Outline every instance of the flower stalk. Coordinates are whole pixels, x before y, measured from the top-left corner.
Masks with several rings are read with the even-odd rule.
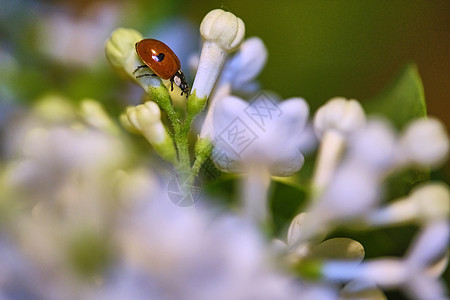
[[[247,220],[251,221],[255,224],[262,226],[263,228],[267,226],[269,221],[268,206],[268,196],[271,179],[269,171],[265,168],[257,165],[248,166],[248,172],[245,177],[240,181],[241,185],[240,192],[241,190],[241,199],[243,214]]]
[[[319,150],[319,154],[313,177],[313,190],[316,197],[321,194],[328,184],[336,168],[349,136],[353,134],[364,126],[366,121],[364,112],[360,104],[355,100],[349,100],[342,98],[332,98],[317,111],[314,117],[314,127],[316,134],[321,140],[321,144]]]

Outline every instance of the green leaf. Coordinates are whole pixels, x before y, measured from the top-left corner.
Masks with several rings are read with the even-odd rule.
[[[407,64],[394,81],[381,93],[363,104],[368,115],[381,115],[391,122],[398,130],[402,129],[406,124],[415,119],[426,117],[426,104],[424,96],[423,85],[415,63]],[[424,181],[429,179],[429,169],[408,169],[390,176],[387,181],[387,196],[391,199],[407,194],[414,184]]]
[[[426,104],[424,94],[423,86],[416,64],[410,63],[404,67],[404,68],[393,82],[381,93],[363,104],[364,107],[368,115],[380,115],[390,120],[397,129],[401,129],[405,124],[414,119],[424,117],[426,116]]]

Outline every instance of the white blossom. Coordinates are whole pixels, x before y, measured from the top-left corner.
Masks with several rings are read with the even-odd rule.
[[[266,63],[267,57],[267,51],[262,41],[258,37],[253,37],[245,40],[233,56],[226,61],[224,68],[214,89],[210,100],[208,109],[201,129],[200,136],[212,140],[213,116],[215,109],[216,102],[219,102],[221,98],[225,97],[233,93],[246,93],[250,91],[255,92],[254,88],[259,85],[254,81]]]
[[[370,119],[365,126],[356,132],[349,142],[347,156],[377,173],[382,174],[390,170],[395,164],[397,148],[397,137],[393,129],[387,122],[382,120]]]
[[[230,83],[232,92],[242,92],[247,93],[251,91],[255,92],[259,85],[254,80],[262,70],[266,63],[268,54],[267,55],[267,50],[262,40],[257,37],[250,37],[244,41],[234,55],[229,58],[225,63],[224,67],[217,84],[218,87],[222,86]]]
[[[442,123],[438,120],[434,118],[416,120],[410,123],[403,134],[400,140],[401,155],[404,161],[422,165],[436,166],[444,160],[448,154],[450,145],[448,136]]]
[[[392,202],[385,207],[375,211],[368,216],[368,222],[372,225],[381,225],[410,222],[417,222],[426,224],[432,222],[447,219],[450,215],[450,192],[447,185],[440,183],[431,183],[422,184],[414,189],[407,197],[403,197]]]
[[[203,41],[202,51],[197,71],[191,91],[195,92],[197,97],[202,98],[208,98],[219,76],[226,59],[227,54],[237,49],[243,40],[245,32],[245,26],[242,20],[231,13],[219,9],[215,9],[208,13],[204,18],[200,26],[200,31]]]
[[[326,104],[319,108],[314,117],[314,126],[316,134],[321,138],[329,131],[334,131],[345,136],[349,135],[360,129],[365,123],[366,119],[365,114],[360,104],[355,100],[348,100],[344,98],[331,98]]]
[[[150,142],[155,143],[160,143],[166,139],[167,133],[161,121],[161,115],[159,107],[156,103],[151,101],[148,101],[143,104],[139,105],[135,107],[128,107],[127,112],[128,119],[132,125],[144,135]]]
[[[350,136],[359,130],[365,125],[366,119],[365,114],[360,104],[355,100],[349,100],[342,98],[332,98],[316,111],[313,122],[315,133],[321,141],[317,162],[313,179],[314,188],[320,193],[327,185],[335,169],[344,149],[346,142]]]
[[[287,176],[299,170],[303,166],[304,158],[298,148],[307,120],[309,111],[308,106],[302,98],[292,98],[278,103],[270,102],[277,107],[277,111],[272,113],[271,118],[267,118],[262,129],[252,119],[250,115],[245,112],[247,108],[258,105],[258,98],[250,105],[238,97],[228,96],[219,100],[214,107],[212,126],[210,130],[214,144],[213,157],[218,167],[224,171],[234,173],[245,173],[247,168],[252,165],[266,166],[272,176]],[[248,146],[239,153],[240,149],[236,149],[233,126],[244,126],[236,130],[245,130],[253,140]],[[265,101],[274,101],[269,99]]]

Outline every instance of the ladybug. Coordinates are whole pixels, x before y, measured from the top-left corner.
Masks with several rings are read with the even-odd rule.
[[[187,97],[189,90],[189,86],[181,69],[180,61],[173,51],[164,43],[155,39],[143,39],[135,44],[136,51],[139,57],[145,64],[137,67],[133,74],[142,68],[149,68],[156,74],[145,74],[136,76],[136,78],[147,76],[157,76],[163,79],[170,79],[171,85],[171,91],[173,91],[173,83],[180,87],[182,96],[185,92]]]

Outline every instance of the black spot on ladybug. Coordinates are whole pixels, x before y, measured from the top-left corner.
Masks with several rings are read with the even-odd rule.
[[[158,62],[160,62],[164,60],[165,56],[163,53],[160,53],[155,57]]]

